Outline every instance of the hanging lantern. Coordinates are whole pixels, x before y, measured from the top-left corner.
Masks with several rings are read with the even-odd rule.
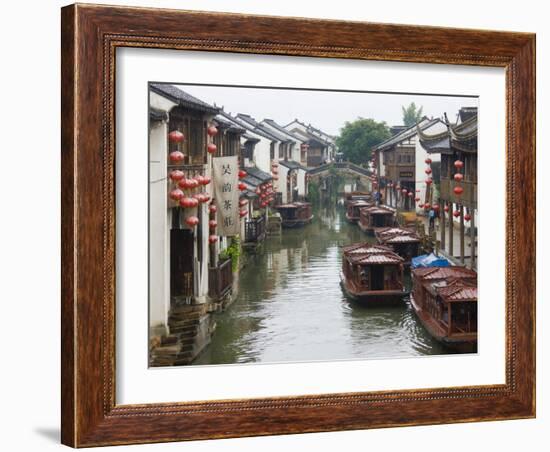
[[[194,216],[190,216],[185,220],[186,224],[192,227],[198,225],[199,221],[198,217]]]
[[[212,137],[217,135],[218,133],[218,129],[214,126],[209,126],[207,129],[207,134]]]
[[[204,183],[204,177],[201,175],[199,175],[195,177],[196,182],[197,180],[198,185],[203,185]]]
[[[202,201],[203,203],[206,202],[210,201],[210,197],[209,193],[205,192],[203,194],[203,201]]]
[[[439,204],[434,204],[433,203],[432,208],[434,211],[439,211],[440,207]]]
[[[464,220],[469,221],[470,221],[472,217],[471,216],[471,215],[467,213],[467,214],[464,215]]]
[[[404,188],[403,187],[402,192],[404,195],[407,194],[407,189]]]
[[[432,184],[433,183],[433,179],[431,178],[429,178],[425,180],[425,182],[428,186]]]
[[[454,163],[455,168],[459,169],[463,168],[464,164],[465,163],[460,160],[456,160]]]
[[[463,174],[459,173],[455,173],[453,177],[456,182],[460,182],[462,181],[464,177]]]
[[[201,203],[205,202],[204,195],[203,193],[197,193],[193,195],[193,198],[199,202],[197,203]]]
[[[176,164],[181,163],[184,159],[185,157],[183,153],[179,151],[174,151],[169,154],[169,158],[171,162]]]
[[[213,143],[209,143],[207,146],[207,152],[211,154],[215,153],[217,149],[217,146]]]
[[[244,183],[240,182],[238,185],[238,189],[241,191],[247,190],[245,189],[247,188],[246,185]]]
[[[407,196],[408,194],[408,197],[412,198],[413,197],[413,193],[412,192],[408,192]]]
[[[446,205],[445,204],[444,209],[445,212],[449,212],[449,210],[450,210],[448,205]]]
[[[432,163],[432,159],[428,157],[428,158],[425,159],[425,163],[429,165]]]
[[[183,197],[179,202],[181,207],[188,208],[198,207],[198,202],[196,199],[188,197]]]
[[[424,208],[426,211],[430,210],[431,207],[429,203],[425,203],[427,204],[424,204]]]
[[[414,190],[417,192],[415,193],[419,193],[422,191],[419,189]]]
[[[430,175],[432,173],[432,169],[428,167],[428,168],[425,169],[425,173],[428,175]]]
[[[175,201],[179,201],[185,196],[182,190],[178,189],[171,190],[169,195],[171,199]]]
[[[209,212],[212,213],[216,213],[217,211],[217,207],[213,204],[209,206]]]
[[[268,203],[264,201],[262,201],[260,205],[262,206],[260,207],[266,207]]]
[[[416,197],[415,199],[415,203],[416,201],[417,203],[420,201],[420,197]]]
[[[454,187],[453,191],[455,194],[455,195],[459,196],[463,194],[464,190],[461,186],[457,186],[455,187]]]
[[[247,210],[241,210],[240,212],[239,210],[239,215],[241,218],[246,216],[248,212]]]
[[[453,213],[453,215],[455,218],[460,216],[460,212],[459,210],[455,210]]]
[[[257,187],[255,191],[256,194],[260,195],[261,193],[261,188],[259,187]]]
[[[247,172],[243,170],[239,170],[238,175],[239,179],[241,179],[247,176]]]
[[[215,229],[217,226],[217,221],[215,220],[210,220],[209,223],[209,228],[211,229]]]
[[[172,130],[168,135],[169,141],[173,143],[180,143],[184,141],[184,138],[185,140],[184,134],[177,130]]]
[[[214,243],[218,242],[218,236],[216,235],[210,235],[208,239],[208,240],[210,244],[214,244]]]
[[[178,182],[184,178],[185,176],[184,172],[180,170],[172,170],[169,175],[170,179],[175,182]]]
[[[248,204],[248,201],[245,199],[241,199],[239,202],[239,206],[242,207],[243,207]]]
[[[274,168],[272,170],[272,174],[278,174],[278,169]]]
[[[203,180],[202,184],[204,185],[208,185],[211,181],[211,177],[207,176],[203,176]]]

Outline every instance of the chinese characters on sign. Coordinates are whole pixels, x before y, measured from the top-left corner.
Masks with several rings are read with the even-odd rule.
[[[238,163],[237,155],[228,157],[217,157],[213,158],[213,170],[214,192],[215,204],[217,208],[218,235],[222,236],[230,236],[239,234],[240,230],[239,212]]]

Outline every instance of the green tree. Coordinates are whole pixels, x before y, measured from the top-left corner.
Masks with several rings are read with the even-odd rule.
[[[411,102],[408,107],[402,106],[403,118],[403,124],[408,127],[410,127],[418,123],[422,118],[423,108],[421,105],[418,109],[414,102]]]
[[[359,118],[352,122],[346,122],[339,135],[336,140],[339,151],[343,153],[344,159],[357,164],[366,163],[371,157],[371,151],[373,147],[390,137],[389,129],[385,122],[378,122],[372,119]]]

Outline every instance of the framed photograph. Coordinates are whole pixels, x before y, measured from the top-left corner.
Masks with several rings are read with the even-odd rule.
[[[76,4],[62,8],[62,443],[79,447],[524,418],[535,417],[535,38],[533,34]]]

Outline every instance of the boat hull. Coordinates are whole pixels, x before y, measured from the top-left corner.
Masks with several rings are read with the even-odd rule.
[[[346,297],[364,306],[378,306],[390,304],[398,304],[403,303],[403,299],[407,294],[407,292],[402,290],[386,290],[364,291],[357,291],[348,284],[343,274],[340,274],[340,284]]]
[[[434,326],[434,322],[426,311],[422,310],[416,303],[412,292],[410,298],[411,304],[416,315],[427,332],[438,342],[451,350],[462,353],[477,353],[477,334],[467,334],[460,336],[451,337],[438,331]]]
[[[312,214],[312,216],[306,219],[286,220],[282,220],[282,226],[285,228],[297,228],[302,227],[312,222],[314,216]]]

